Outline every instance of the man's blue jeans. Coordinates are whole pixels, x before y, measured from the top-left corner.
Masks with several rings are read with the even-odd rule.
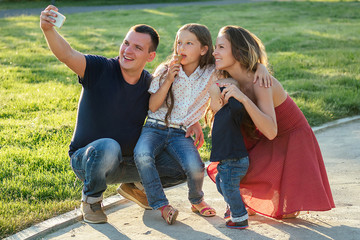
[[[187,177],[187,182],[189,191],[188,196],[189,201],[193,204],[199,204],[203,199],[203,193],[202,188],[204,177],[204,164],[201,159],[198,151],[194,145],[194,142],[191,137],[185,138],[185,133],[183,130],[174,128],[168,128],[158,124],[147,122],[143,128],[141,134],[134,151],[134,160],[140,175],[148,200],[149,204],[153,209],[157,209],[165,205],[169,204],[162,187],[159,176],[161,174],[156,170],[155,165],[159,163],[157,158],[161,153],[166,152],[175,159],[176,159],[184,170]],[[167,166],[170,167],[173,163],[169,162]]]
[[[103,138],[95,141],[80,149],[73,153],[70,160],[72,168],[76,175],[84,184],[82,195],[82,200],[91,204],[99,201],[103,198],[102,194],[106,189],[108,184],[140,182],[140,178],[134,162],[133,157],[122,157],[121,148],[117,141],[109,138]],[[157,157],[156,169],[159,173],[164,187],[170,187],[182,183],[186,181],[186,176],[180,165],[165,152]]]
[[[227,204],[229,205],[231,213],[231,220],[234,222],[240,222],[248,219],[248,215],[239,190],[241,180],[245,175],[248,169],[249,165],[249,161],[248,157],[237,159],[229,159],[220,161],[217,167],[218,173],[216,177],[216,185],[218,190],[220,194],[222,194]]]

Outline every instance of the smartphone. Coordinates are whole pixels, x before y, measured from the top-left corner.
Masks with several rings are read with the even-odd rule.
[[[51,23],[59,28],[61,28],[66,18],[65,16],[60,13],[53,10],[49,10],[52,12],[58,15],[56,16],[58,17],[48,16],[51,18],[56,20],[55,22],[51,22]]]

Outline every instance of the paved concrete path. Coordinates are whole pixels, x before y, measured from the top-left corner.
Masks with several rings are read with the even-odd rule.
[[[174,6],[183,6],[206,5],[220,5],[242,3],[248,3],[252,2],[267,1],[265,0],[224,0],[220,1],[216,1],[194,2],[190,2],[168,3],[163,3],[141,4],[120,5],[98,6],[92,6],[70,7],[63,7],[59,8],[59,12],[66,15],[67,14],[83,12],[105,11],[112,10],[123,10],[146,9],[153,9],[161,7]],[[0,18],[15,16],[24,15],[40,15],[41,11],[47,6],[44,6],[44,8],[22,9],[18,9],[0,10]]]
[[[57,218],[56,223],[45,231],[41,232],[41,224],[32,227],[31,231],[26,230],[8,238],[11,239],[105,239],[131,239],[135,240],[152,239],[190,239],[203,240],[230,239],[338,239],[360,239],[360,146],[360,116],[357,117],[330,123],[314,129],[322,151],[336,207],[332,211],[303,213],[296,219],[282,220],[276,220],[258,215],[250,217],[250,228],[241,231],[226,228],[222,217],[225,207],[224,201],[217,191],[215,186],[207,176],[204,184],[205,200],[217,210],[218,215],[211,218],[203,218],[191,212],[190,205],[187,200],[187,188],[185,184],[166,190],[166,194],[171,204],[180,210],[178,221],[172,226],[167,225],[160,215],[158,211],[144,210],[137,205],[118,196],[113,196],[113,204],[106,203],[109,222],[105,224],[89,224],[82,222],[79,210]],[[63,228],[58,229],[64,221],[70,218],[74,223]]]

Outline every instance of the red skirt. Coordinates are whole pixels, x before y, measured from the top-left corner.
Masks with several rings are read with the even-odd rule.
[[[288,96],[282,104],[275,108],[278,128],[278,134],[276,138],[272,140],[268,140],[265,136],[260,135],[260,139],[255,140],[245,139],[249,155],[250,165],[247,173],[240,184],[240,191],[244,202],[248,207],[261,214],[275,218],[281,218],[285,214],[289,214],[298,211],[325,211],[335,207],[321,152],[315,136],[304,115],[292,99]],[[214,181],[217,173],[216,167],[218,163],[214,162],[207,167],[208,176]]]

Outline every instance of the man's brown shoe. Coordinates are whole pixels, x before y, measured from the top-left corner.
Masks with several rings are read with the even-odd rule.
[[[147,199],[146,194],[135,186],[133,183],[122,183],[117,190],[117,192],[125,198],[132,201],[136,203],[143,208],[150,210],[152,209],[149,205]]]
[[[107,221],[107,217],[104,212],[101,205],[101,201],[93,204],[91,204],[84,202],[82,202],[81,206],[81,210],[83,214],[83,219],[85,222],[92,223],[106,223]]]

